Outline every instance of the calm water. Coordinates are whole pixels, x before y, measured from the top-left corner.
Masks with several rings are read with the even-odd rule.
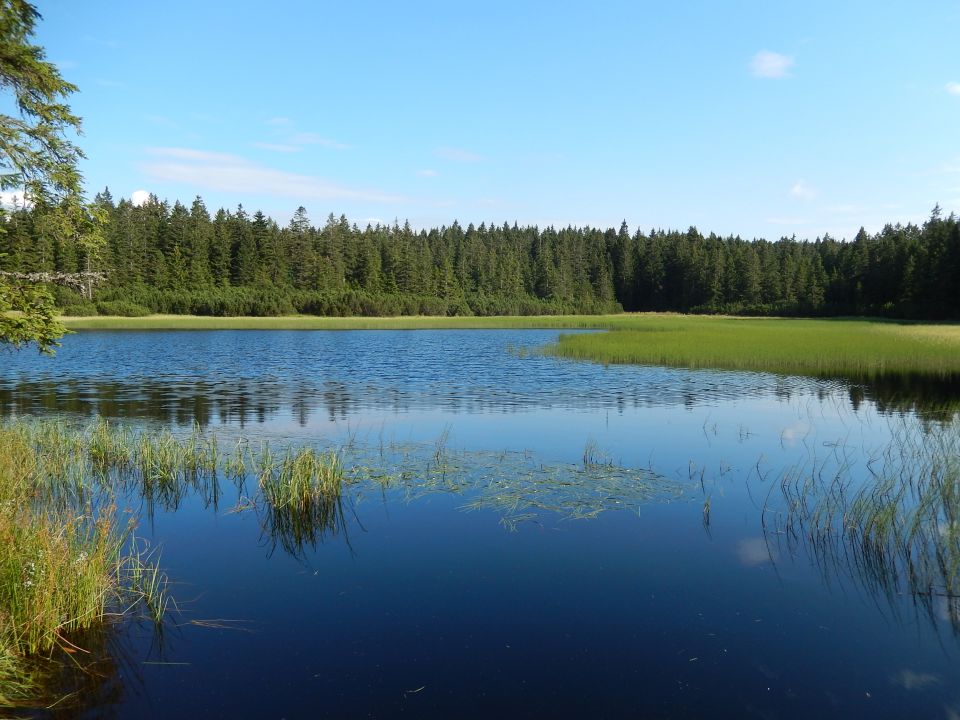
[[[405,482],[386,489],[362,481],[349,491],[342,527],[294,547],[266,531],[256,512],[235,512],[244,490],[226,484],[216,507],[193,495],[174,507],[142,508],[140,534],[159,547],[181,609],[159,640],[147,626],[122,629],[113,666],[82,707],[60,711],[63,717],[489,717],[960,717],[960,643],[950,623],[950,599],[888,591],[842,550],[831,557],[777,524],[774,512],[784,472],[811,467],[864,481],[878,458],[903,436],[942,431],[949,412],[932,410],[902,389],[759,374],[591,365],[553,359],[534,352],[557,336],[555,331],[244,332],[84,333],[68,337],[54,360],[22,354],[0,356],[0,414],[6,417],[108,418],[187,432],[194,423],[232,441],[352,446],[350,457],[406,468]],[[456,470],[439,484],[426,469],[439,444]],[[585,453],[600,463],[585,469]]]

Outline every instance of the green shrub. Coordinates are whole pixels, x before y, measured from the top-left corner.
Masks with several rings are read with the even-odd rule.
[[[151,309],[142,305],[132,302],[124,300],[115,300],[111,301],[101,301],[96,304],[96,310],[101,315],[131,317],[141,317],[151,314]]]
[[[73,304],[62,306],[61,310],[61,314],[66,316],[79,317],[95,316],[99,314],[98,309],[96,304],[91,302],[80,302]]]

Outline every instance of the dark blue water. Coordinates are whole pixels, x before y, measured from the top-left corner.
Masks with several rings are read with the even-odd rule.
[[[180,606],[159,642],[150,627],[129,628],[119,675],[119,698],[61,711],[93,717],[563,717],[954,718],[960,711],[959,649],[947,597],[925,603],[908,592],[886,594],[853,563],[825,562],[804,540],[768,526],[764,506],[777,495],[783,469],[813,463],[867,477],[867,464],[899,437],[929,422],[871,400],[870,388],[762,374],[603,366],[558,360],[529,351],[557,337],[553,331],[83,333],[68,337],[54,360],[22,354],[2,357],[0,412],[9,416],[105,417],[184,430],[195,422],[227,439],[332,446],[354,442],[357,457],[406,458],[415,469],[440,442],[467,479],[425,488],[426,471],[385,488],[361,481],[347,492],[344,526],[291,553],[267,532],[256,512],[234,510],[243,492],[226,483],[216,508],[190,496],[177,507],[144,513],[139,533],[159,548]],[[509,481],[537,468],[555,469],[557,480],[543,496],[524,486],[519,506],[510,507]],[[603,471],[583,471],[584,453],[636,472],[637,482],[605,485]],[[639,492],[649,479],[657,491]]]

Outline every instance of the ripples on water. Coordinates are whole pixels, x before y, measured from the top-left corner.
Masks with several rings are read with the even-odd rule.
[[[557,338],[557,331],[446,331],[268,332],[87,333],[68,338],[55,360],[26,354],[4,357],[6,367],[0,380],[0,412],[10,416],[57,411],[120,418],[139,418],[178,423],[264,423],[285,412],[304,425],[316,413],[334,420],[367,410],[440,410],[458,413],[512,412],[534,409],[620,409],[674,405],[695,406],[742,398],[787,397],[801,393],[822,396],[840,391],[842,384],[762,374],[645,367],[602,366],[561,360],[539,354],[536,349]]]

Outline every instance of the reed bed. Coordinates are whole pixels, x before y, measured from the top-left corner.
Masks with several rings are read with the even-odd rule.
[[[618,323],[615,329],[608,333],[566,334],[545,351],[560,357],[614,364],[639,364],[753,371],[862,380],[893,376],[960,377],[960,325],[917,325],[858,320],[749,319],[688,316],[641,316],[632,323]]]

